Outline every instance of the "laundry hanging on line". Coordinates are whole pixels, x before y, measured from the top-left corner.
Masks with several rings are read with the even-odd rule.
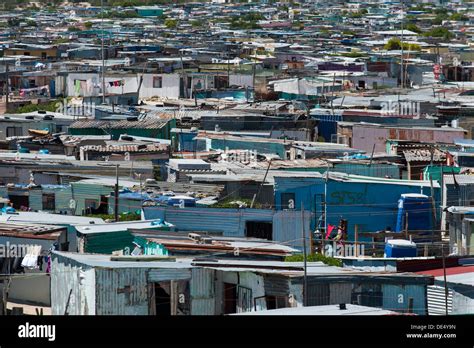
[[[76,95],[79,95],[83,89],[86,85],[87,81],[85,80],[75,80],[74,85]]]
[[[109,84],[110,87],[118,87],[123,86],[125,85],[125,81],[121,80],[116,80],[118,81],[110,81]]]
[[[49,93],[49,86],[47,85],[44,86],[32,88],[24,88],[20,89],[19,94],[21,97],[25,97],[27,93],[33,93],[44,92]]]
[[[27,247],[26,254],[21,264],[22,267],[32,269],[37,269],[38,267],[38,259],[41,253],[42,246],[38,245],[31,245]]]
[[[336,227],[336,226],[328,224],[327,228],[327,232],[325,238],[325,239],[329,239],[332,233]]]

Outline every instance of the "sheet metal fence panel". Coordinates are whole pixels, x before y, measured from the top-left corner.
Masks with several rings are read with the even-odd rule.
[[[277,211],[273,218],[273,240],[295,248],[303,251],[303,245],[302,216],[301,211],[295,210],[284,210],[282,211]],[[304,234],[306,238],[307,251],[309,251],[309,240],[311,231],[310,226],[312,214],[308,211],[305,211],[304,216]]]
[[[404,312],[409,312],[410,298],[413,301],[412,312],[419,315],[426,315],[426,287],[423,285],[406,285],[384,284],[382,285],[383,303],[383,308],[389,310]]]
[[[148,315],[148,296],[146,268],[122,268],[120,269],[96,269],[96,315]]]
[[[156,282],[176,280],[187,280],[191,279],[191,271],[187,269],[166,269],[161,268],[157,269],[153,269],[149,270],[148,275],[148,282]]]
[[[168,222],[174,224],[178,230],[189,231],[198,231],[221,232],[226,236],[243,237],[245,234],[246,221],[251,221],[272,222],[273,210],[253,209],[196,208],[157,207],[148,207],[144,209],[145,219],[152,219],[163,218]]]
[[[191,272],[192,274],[192,279],[190,283],[191,307],[191,315],[215,315],[215,283],[214,279],[215,275],[215,271],[209,269],[193,268]]]
[[[247,312],[252,311],[252,289],[237,285],[237,313]]]
[[[445,288],[440,286],[435,285],[427,286],[427,295],[428,315],[446,315],[446,305],[445,292]],[[448,289],[448,299],[447,303],[448,307],[448,314],[452,313],[453,309],[453,291]]]

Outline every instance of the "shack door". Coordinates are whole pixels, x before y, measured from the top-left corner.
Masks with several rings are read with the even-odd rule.
[[[223,283],[224,287],[224,314],[236,313],[237,311],[237,285],[229,283]]]
[[[167,316],[172,315],[189,315],[190,311],[189,300],[190,296],[189,281],[185,280],[174,280],[170,281],[165,281],[153,283],[154,290],[152,294],[151,304],[154,304],[155,309],[153,313],[157,315]]]
[[[159,283],[155,283],[154,289],[155,299],[155,311],[156,315],[161,316],[167,316],[171,315],[171,295],[170,282],[161,282]]]

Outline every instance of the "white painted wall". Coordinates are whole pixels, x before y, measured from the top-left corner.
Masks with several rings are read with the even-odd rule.
[[[453,302],[452,306],[453,310],[452,314],[470,314],[474,313],[474,299],[468,297],[461,294],[457,292],[454,292],[453,297]]]
[[[240,282],[238,285],[248,288],[252,290],[252,310],[250,311],[255,311],[254,303],[254,299],[260,297],[265,296],[264,284],[264,280],[263,276],[256,274],[252,272],[240,272]],[[263,301],[257,301],[257,311],[266,310],[266,303]]]
[[[139,98],[162,97],[178,99],[180,94],[180,78],[179,74],[144,74],[140,92]],[[66,94],[70,97],[84,97],[97,96],[101,95],[102,86],[102,82],[100,74],[90,73],[72,73],[68,75],[66,85]],[[129,93],[137,93],[141,74],[135,75],[105,77],[106,93],[117,95]],[[78,95],[75,84],[76,80],[86,81],[87,89],[81,89]],[[153,88],[153,77],[162,76],[162,88]],[[109,82],[124,80],[124,86],[110,86]]]
[[[43,274],[28,273],[21,277],[12,277],[12,281],[10,285],[8,296],[9,300],[16,302],[16,301],[21,302],[34,303],[39,305],[50,306],[51,302],[50,283],[50,276]]]
[[[101,95],[102,83],[100,74],[92,73],[70,73],[67,78],[66,89],[68,97],[84,97],[97,96]],[[107,94],[115,94],[117,95],[137,92],[138,88],[138,76],[134,75],[122,76],[109,76],[105,78],[105,88]],[[75,86],[75,80],[81,80],[86,81],[87,88],[80,90],[79,95],[77,92]],[[109,82],[117,81],[120,80],[124,80],[124,86],[110,86]]]
[[[179,74],[144,74],[143,77],[143,82],[140,91],[139,99],[154,97],[164,97],[172,99],[178,99],[180,95],[180,78]],[[153,82],[154,78],[159,76],[163,77],[162,78],[162,88],[153,88]]]

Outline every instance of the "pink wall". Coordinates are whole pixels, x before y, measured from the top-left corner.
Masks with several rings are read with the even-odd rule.
[[[443,128],[433,129],[399,128],[388,128],[359,125],[353,125],[352,148],[364,150],[369,153],[372,151],[373,144],[376,143],[375,152],[386,152],[386,139],[401,140],[408,140],[429,143],[453,143],[453,139],[460,138],[464,138],[464,130],[460,129],[453,130],[452,128],[448,129],[441,129]]]

